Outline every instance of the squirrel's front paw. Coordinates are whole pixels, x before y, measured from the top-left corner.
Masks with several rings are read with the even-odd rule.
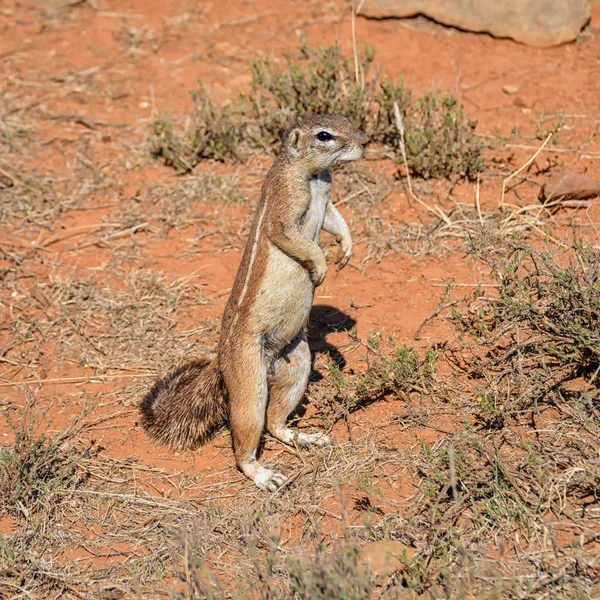
[[[312,283],[316,287],[320,286],[324,280],[327,274],[327,265],[324,259],[322,262],[316,263],[314,267],[310,273]]]
[[[342,241],[341,246],[340,252],[336,261],[338,264],[337,271],[341,270],[342,268],[346,266],[352,255],[352,241]]]

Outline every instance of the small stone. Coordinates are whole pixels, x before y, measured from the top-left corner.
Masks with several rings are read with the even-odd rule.
[[[125,594],[125,592],[119,588],[112,586],[108,586],[99,591],[101,592],[99,593],[101,600],[120,600]]]
[[[504,85],[503,88],[504,93],[508,95],[513,95],[517,93],[519,91],[519,87],[514,85]]]
[[[556,201],[584,200],[600,196],[600,179],[593,178],[573,171],[561,171],[550,176],[541,187],[539,199],[542,204]]]
[[[410,561],[415,554],[415,550],[398,541],[379,541],[366,544],[361,550],[359,556],[359,565],[370,572],[375,578],[378,583],[382,583],[395,572],[403,570],[405,567],[406,560]]]
[[[519,108],[526,109],[530,108],[529,104],[520,96],[517,96],[513,101],[513,105]]]

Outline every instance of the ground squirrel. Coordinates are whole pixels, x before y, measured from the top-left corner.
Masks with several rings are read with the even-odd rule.
[[[351,255],[352,242],[348,226],[331,201],[331,166],[360,159],[368,137],[340,115],[327,114],[305,119],[284,133],[280,151],[266,177],[245,250],[224,314],[217,356],[214,360],[196,360],[183,365],[157,381],[141,403],[142,423],[151,439],[178,449],[194,447],[203,443],[229,417],[235,455],[239,469],[261,489],[275,490],[287,480],[283,475],[261,466],[256,459],[263,430],[285,443],[306,446],[328,444],[330,439],[323,433],[306,434],[292,431],[285,422],[300,401],[307,387],[311,366],[306,328],[315,288],[323,282],[327,272],[326,260],[317,242],[321,228],[334,236],[341,246],[339,269],[346,265]]]

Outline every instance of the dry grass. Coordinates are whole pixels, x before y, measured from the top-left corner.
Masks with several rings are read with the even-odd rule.
[[[592,598],[600,583],[596,562],[595,507],[597,503],[597,459],[593,444],[599,423],[590,411],[591,404],[553,403],[551,409],[540,408],[533,424],[523,410],[508,414],[512,427],[486,424],[485,417],[490,408],[477,396],[477,385],[461,378],[440,380],[429,355],[421,358],[413,351],[385,342],[350,340],[365,352],[365,371],[354,375],[332,370],[332,376],[312,386],[311,395],[317,398],[321,425],[348,418],[349,440],[308,454],[285,450],[277,442],[267,440],[267,463],[289,474],[294,484],[273,495],[264,495],[238,476],[231,465],[216,481],[210,473],[192,478],[138,465],[134,458],[123,461],[106,458],[98,447],[85,447],[78,441],[86,430],[85,415],[51,441],[34,435],[4,451],[3,465],[10,465],[10,483],[23,482],[25,490],[45,488],[40,510],[17,510],[14,517],[24,522],[22,531],[5,539],[2,549],[2,584],[7,590],[19,585],[36,597],[74,598],[87,593],[120,593],[119,597],[159,598],[165,589],[179,590],[183,598],[369,598],[373,592],[384,598],[449,597],[506,598]],[[398,540],[415,550],[415,557],[382,583],[361,566],[359,550],[367,542],[387,539]],[[400,426],[406,431],[444,430],[443,415],[453,413],[460,419],[431,445],[421,442],[420,449],[395,447],[388,442],[390,430]],[[352,415],[371,402],[387,399],[394,408],[380,429],[352,434]],[[58,469],[14,469],[17,464],[31,464],[32,450],[41,464],[47,456]],[[178,488],[177,500],[145,490],[164,484]],[[413,496],[398,500],[393,491],[410,477]],[[102,555],[123,558],[104,571],[92,566]],[[68,548],[85,548],[84,561],[63,558]],[[20,506],[4,494],[3,509]],[[318,398],[333,397],[338,401],[323,404]],[[31,422],[31,412],[23,413],[23,423]],[[473,352],[457,346],[452,354]],[[314,420],[299,418],[301,428]],[[229,501],[242,494],[246,502]],[[71,523],[68,536],[63,535],[66,523]],[[400,394],[405,404],[393,401]],[[39,473],[31,487],[31,474]]]
[[[208,320],[198,326],[190,323],[188,327],[173,327],[186,309],[208,303],[201,285],[202,274],[169,280],[161,273],[151,270],[116,271],[112,287],[99,282],[97,277],[77,277],[55,274],[45,283],[39,282],[32,292],[17,283],[10,283],[20,300],[19,316],[6,328],[11,341],[3,350],[3,360],[18,377],[7,372],[3,381],[30,380],[35,384],[36,373],[58,357],[64,366],[75,365],[85,373],[84,377],[108,381],[119,377],[129,383],[121,394],[120,403],[128,404],[136,396],[149,377],[166,369],[191,354],[209,353],[214,343],[218,325],[216,321]]]

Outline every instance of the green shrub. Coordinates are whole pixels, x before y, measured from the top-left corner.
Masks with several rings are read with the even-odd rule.
[[[360,77],[356,80],[352,58],[342,56],[339,44],[313,49],[304,44],[299,49],[301,58],[298,64],[289,56],[285,57],[286,65],[282,69],[272,56],[251,61],[249,68],[252,78],[249,91],[234,98],[232,103],[218,108],[202,85],[192,93],[193,116],[189,125],[182,130],[167,115],[157,119],[153,125],[152,145],[154,154],[179,171],[191,171],[201,160],[242,161],[254,150],[274,152],[284,131],[298,121],[310,115],[335,112],[343,115],[368,134],[373,142],[391,150],[400,163],[401,140],[393,112],[394,102],[398,105],[404,124],[408,166],[413,175],[425,178],[458,176],[473,179],[483,167],[480,144],[474,134],[477,122],[466,120],[462,107],[454,97],[436,89],[415,101],[400,76],[396,81],[368,73],[374,58],[374,51],[368,46],[362,50],[359,67]]]

